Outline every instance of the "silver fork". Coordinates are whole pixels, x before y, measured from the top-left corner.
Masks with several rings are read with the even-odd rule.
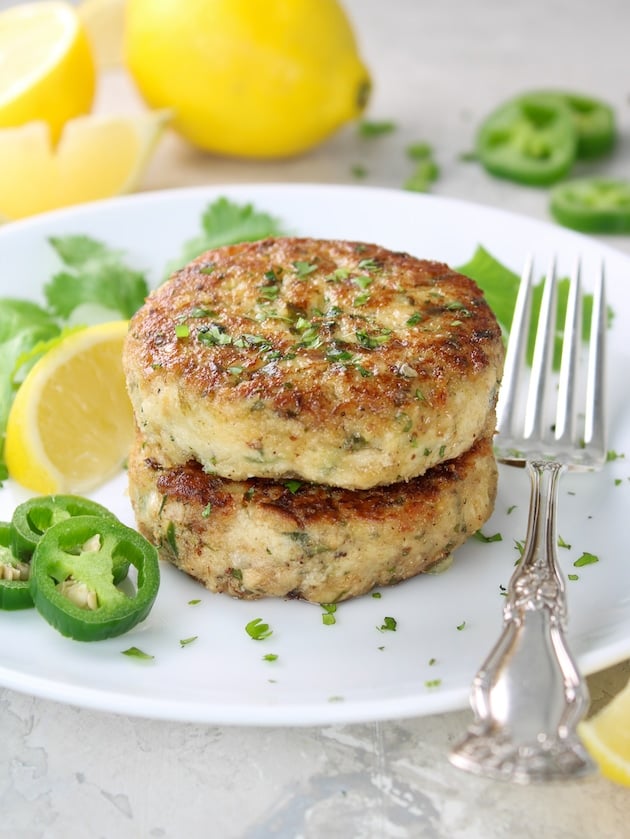
[[[521,434],[515,427],[521,413],[519,397],[527,369],[524,361],[531,308],[533,264],[530,258],[523,272],[507,349],[504,376],[497,408],[498,421],[497,456],[500,462],[528,468],[531,485],[527,534],[522,556],[510,581],[503,610],[503,632],[473,681],[470,698],[475,720],[449,757],[453,765],[479,775],[524,783],[578,777],[595,769],[575,731],[589,704],[588,690],[566,642],[567,607],[563,580],[556,556],[556,514],[559,478],[564,471],[590,471],[599,469],[606,460],[604,384],[606,314],[603,265],[594,294],[585,388],[583,423],[576,416],[578,382],[581,369],[581,308],[580,267],[577,263],[571,278],[558,383],[555,422],[547,420],[555,327],[557,287],[555,265],[551,265],[545,280]]]

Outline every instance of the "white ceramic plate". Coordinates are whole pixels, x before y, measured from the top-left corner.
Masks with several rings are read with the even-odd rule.
[[[499,588],[507,583],[516,558],[514,541],[524,536],[528,490],[522,470],[502,468],[495,514],[483,531],[502,534],[503,541],[485,545],[473,540],[459,550],[448,573],[419,578],[339,606],[334,626],[323,625],[320,607],[299,602],[272,601],[242,602],[211,593],[171,568],[165,566],[158,600],[148,620],[125,636],[91,645],[66,640],[32,611],[0,613],[0,683],[13,689],[77,705],[143,716],[224,724],[311,725],[413,716],[465,707],[471,678],[500,631],[503,601]],[[580,577],[567,583],[570,613],[570,641],[584,671],[591,672],[630,656],[630,569],[626,528],[630,497],[630,429],[627,412],[630,362],[630,258],[589,239],[551,225],[467,203],[395,191],[335,186],[261,185],[196,189],[139,195],[50,214],[0,229],[0,295],[41,299],[41,288],[58,266],[46,237],[66,233],[85,233],[126,251],[129,263],[146,270],[157,283],[168,260],[178,256],[181,243],[197,233],[202,210],[220,194],[272,213],[296,234],[370,241],[457,266],[468,260],[479,242],[518,273],[527,253],[533,250],[542,275],[552,251],[558,254],[560,272],[569,271],[577,254],[583,258],[585,285],[602,257],[606,261],[610,302],[616,314],[610,335],[609,368],[610,448],[628,457],[609,463],[601,474],[563,478],[558,532],[571,547],[560,552],[564,570]],[[132,525],[123,475],[92,495]],[[7,519],[26,493],[8,481],[0,492],[0,519]],[[273,636],[261,642],[250,639],[244,625],[259,616],[272,627]],[[572,564],[585,550],[599,556],[599,563],[575,570]],[[155,657],[148,663],[120,654],[133,644]],[[397,631],[379,631],[385,616],[396,618]],[[274,663],[262,659],[267,652],[279,655]],[[182,647],[179,641],[195,636],[198,640]]]

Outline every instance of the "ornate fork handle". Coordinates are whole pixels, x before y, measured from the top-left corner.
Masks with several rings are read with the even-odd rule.
[[[594,767],[574,730],[588,707],[588,692],[565,640],[566,606],[564,584],[558,568],[556,552],[556,510],[559,478],[565,467],[556,461],[532,461],[527,463],[531,481],[530,507],[526,541],[522,558],[510,581],[503,615],[504,625],[502,635],[474,679],[470,702],[476,719],[449,757],[456,766],[481,775],[524,783],[573,777],[593,771]]]

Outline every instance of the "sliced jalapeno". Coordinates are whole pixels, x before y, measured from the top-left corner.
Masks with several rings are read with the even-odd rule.
[[[6,522],[0,522],[0,608],[7,610],[16,610],[34,607],[29,585],[30,569],[29,564],[18,559],[14,554],[11,546],[12,540],[12,531],[11,524]]]
[[[550,197],[550,212],[560,224],[579,231],[591,233],[630,233],[630,181],[607,178],[584,178],[568,181],[553,188]]]
[[[616,141],[616,133],[615,115],[612,107],[600,100],[574,93],[558,93],[566,102],[572,114],[577,134],[577,157],[581,159],[591,159],[607,153],[612,149]]]
[[[95,641],[117,636],[129,630],[147,617],[157,596],[160,578],[157,549],[137,532],[114,519],[97,516],[76,516],[54,524],[43,533],[35,549],[31,565],[31,592],[35,606],[42,616],[63,635],[82,641]],[[114,584],[114,568],[121,560],[131,563],[137,571],[136,591],[128,591]],[[131,589],[131,581],[126,581],[125,586]]]
[[[513,99],[499,106],[481,125],[477,138],[477,154],[483,166],[492,174],[526,184],[537,185],[548,185],[560,180],[570,169],[576,157],[577,136],[571,110],[560,97],[537,93],[531,93]]]
[[[12,517],[12,546],[14,555],[25,562],[30,562],[37,544],[47,529],[57,523],[76,516],[88,515],[99,516],[109,519],[117,518],[109,510],[96,502],[80,496],[70,495],[35,496],[19,505],[15,510]],[[128,571],[129,563],[119,560],[114,570],[116,583],[124,579]]]

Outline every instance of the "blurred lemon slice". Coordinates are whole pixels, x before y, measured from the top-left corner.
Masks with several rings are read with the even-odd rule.
[[[31,3],[12,7],[0,13],[0,127],[17,126],[36,120],[43,120],[49,125],[53,144],[57,141],[67,120],[89,112],[93,102],[95,87],[95,71],[90,44],[85,30],[72,6],[67,3],[54,1]]]
[[[84,0],[77,6],[77,12],[87,31],[97,65],[102,69],[107,69],[121,65],[123,61],[123,36],[125,0]]]
[[[133,437],[134,422],[122,367],[122,349],[128,326],[128,321],[113,321],[70,333],[40,359],[29,372],[16,394],[8,419],[5,444],[5,457],[10,476],[25,487],[38,493],[85,492],[114,475],[126,458]]]
[[[57,147],[52,148],[47,126],[42,122],[30,123],[21,127],[0,130],[0,217],[11,220],[60,207],[108,197],[130,191],[137,186],[167,119],[167,111],[157,111],[128,116],[92,116],[79,117],[67,123]]]
[[[630,681],[623,690],[613,698],[611,702],[591,718],[578,724],[578,732],[586,748],[598,765],[602,774],[612,781],[630,787]]]

